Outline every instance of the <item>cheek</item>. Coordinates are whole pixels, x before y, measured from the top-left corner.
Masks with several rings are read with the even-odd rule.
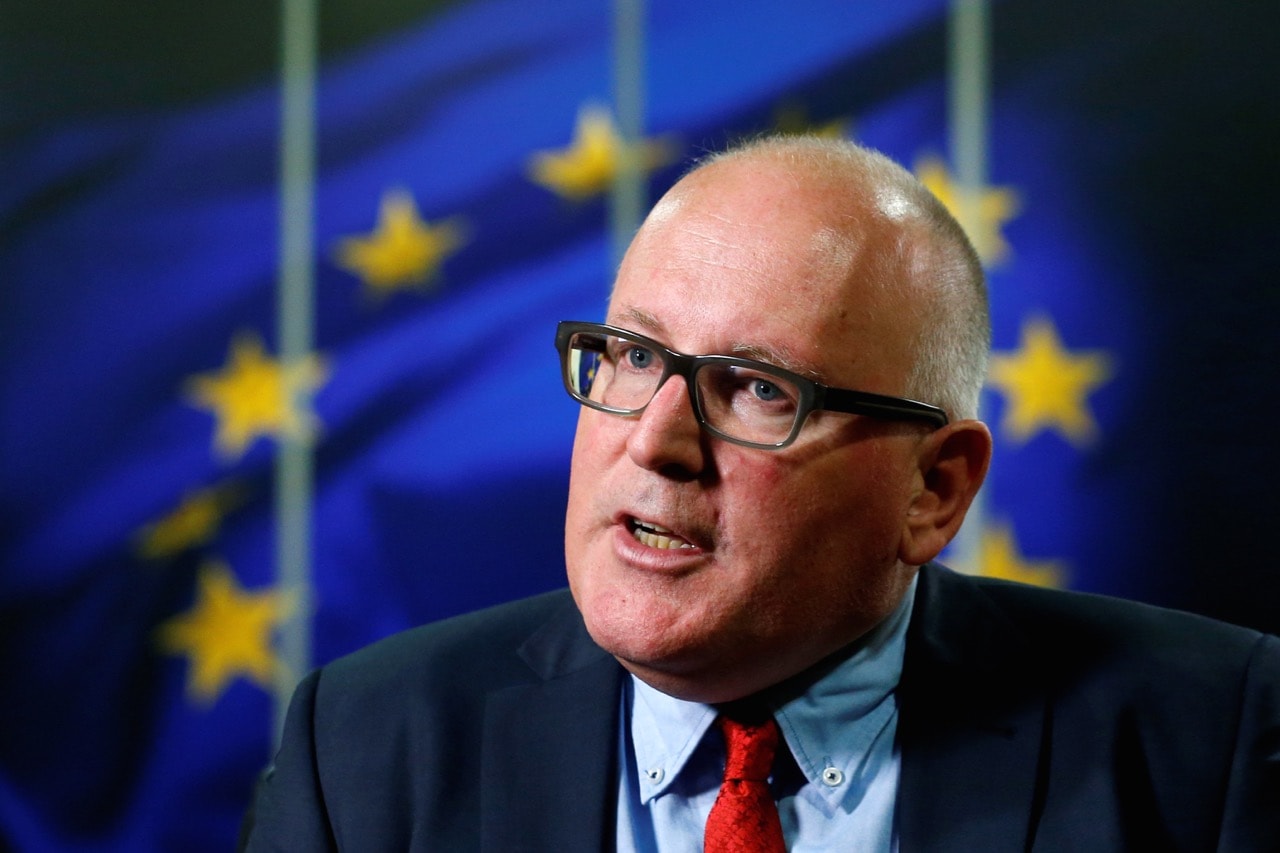
[[[586,493],[591,490],[592,478],[605,469],[617,454],[621,446],[616,436],[618,418],[591,410],[584,407],[579,416],[573,442],[570,470],[570,483],[571,497],[576,486]]]
[[[565,516],[565,548],[569,571],[584,570],[591,547],[602,548],[599,534],[609,526],[612,509],[609,501],[615,492],[609,485],[617,477],[616,464],[624,448],[626,420],[584,408],[578,420],[571,457],[567,506]]]
[[[602,466],[599,441],[594,440],[593,433],[597,432],[585,409],[577,424],[570,465],[568,499],[566,514],[566,547],[573,548],[582,529],[590,515],[595,492],[593,485],[597,483]]]
[[[740,483],[750,498],[735,502],[744,511],[735,513],[733,522],[740,545],[789,563],[796,572],[828,572],[836,563],[851,567],[895,560],[902,523],[901,477],[891,474],[887,455],[866,447],[867,453],[837,452],[799,466],[769,464],[769,460],[745,460],[724,481]]]
[[[732,548],[731,558],[764,567],[761,572],[784,574],[810,561],[817,545],[816,535],[830,524],[826,519],[832,512],[831,499],[822,482],[790,466],[777,464],[776,460],[762,454],[756,457],[745,456],[731,466],[722,466],[720,470],[724,486],[720,501],[722,526],[729,535],[726,544]]]

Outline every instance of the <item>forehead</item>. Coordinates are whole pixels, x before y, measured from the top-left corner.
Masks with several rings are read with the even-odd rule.
[[[694,351],[689,354],[722,354],[754,359],[821,381],[825,378],[820,362],[806,356],[788,341],[772,343],[745,338],[732,340],[727,345]],[[672,332],[661,318],[647,310],[628,304],[611,315],[611,323],[665,341],[675,337]]]
[[[610,321],[651,333],[682,352],[741,352],[806,374],[832,378],[845,372],[849,359],[865,359],[901,312],[892,311],[885,281],[896,238],[881,217],[848,197],[834,204],[830,185],[771,163],[718,163],[688,178],[656,206],[623,260],[611,305]]]

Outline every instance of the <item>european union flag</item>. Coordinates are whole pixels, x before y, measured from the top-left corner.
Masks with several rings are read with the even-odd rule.
[[[1267,567],[1275,378],[1278,302],[1268,249],[1275,225],[1275,10],[1262,4],[996,2],[991,10],[988,180],[973,205],[960,205],[949,125],[948,5],[941,0],[647,3],[643,76],[648,112],[643,138],[625,138],[613,100],[614,30],[607,3],[476,0],[415,7],[342,1],[323,4],[315,98],[312,352],[285,356],[277,313],[281,125],[273,8],[251,3],[154,13],[84,1],[4,11],[0,270],[4,291],[0,399],[0,845],[20,850],[227,850],[272,743],[273,683],[281,678],[280,630],[298,618],[309,626],[314,664],[411,625],[563,584],[562,513],[576,405],[564,395],[551,342],[558,319],[602,319],[613,267],[606,194],[629,150],[653,199],[699,154],[740,136],[778,130],[850,135],[903,161],[963,215],[990,272],[996,342],[986,412],[998,440],[996,464],[959,560],[974,571],[1153,600],[1280,631],[1279,585]],[[308,591],[278,582],[276,452],[288,440],[313,446]]]

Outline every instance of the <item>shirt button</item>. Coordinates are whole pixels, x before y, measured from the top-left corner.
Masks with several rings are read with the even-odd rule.
[[[661,783],[665,775],[664,770],[660,767],[655,767],[647,770],[645,774],[651,784],[657,785]]]
[[[838,768],[832,767],[826,767],[822,772],[821,776],[823,783],[829,787],[835,787],[840,785],[844,780],[844,774]]]

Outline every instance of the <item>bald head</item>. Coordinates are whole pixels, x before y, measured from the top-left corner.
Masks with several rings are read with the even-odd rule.
[[[912,174],[882,154],[850,142],[812,137],[777,136],[758,139],[703,159],[657,204],[646,221],[645,228],[660,227],[702,194],[721,193],[726,182],[741,183],[744,174],[764,214],[760,226],[767,227],[769,203],[785,194],[802,197],[813,226],[806,265],[842,265],[853,278],[834,311],[866,312],[868,296],[883,296],[896,318],[910,364],[905,390],[909,396],[944,407],[953,418],[976,416],[979,393],[985,376],[990,334],[985,283],[981,266],[963,230],[946,209]]]
[[[909,175],[882,157],[846,143],[785,139],[760,142],[711,159],[686,176],[659,202],[633,240],[619,268],[605,323],[621,332],[603,332],[593,394],[653,382],[645,405],[628,413],[589,404],[578,420],[566,517],[566,562],[571,589],[593,638],[640,678],[669,694],[704,702],[730,701],[786,680],[855,640],[898,607],[919,565],[935,557],[953,536],[986,470],[991,437],[983,424],[967,419],[978,387],[965,387],[954,359],[936,357],[975,327],[969,361],[982,362],[985,325],[963,316],[985,317],[980,275],[955,224]],[[842,410],[838,400],[871,402],[911,396],[948,408],[954,419],[942,425],[884,411]],[[715,423],[794,429],[779,446],[750,442]],[[809,385],[776,369],[834,388],[816,410]]]

